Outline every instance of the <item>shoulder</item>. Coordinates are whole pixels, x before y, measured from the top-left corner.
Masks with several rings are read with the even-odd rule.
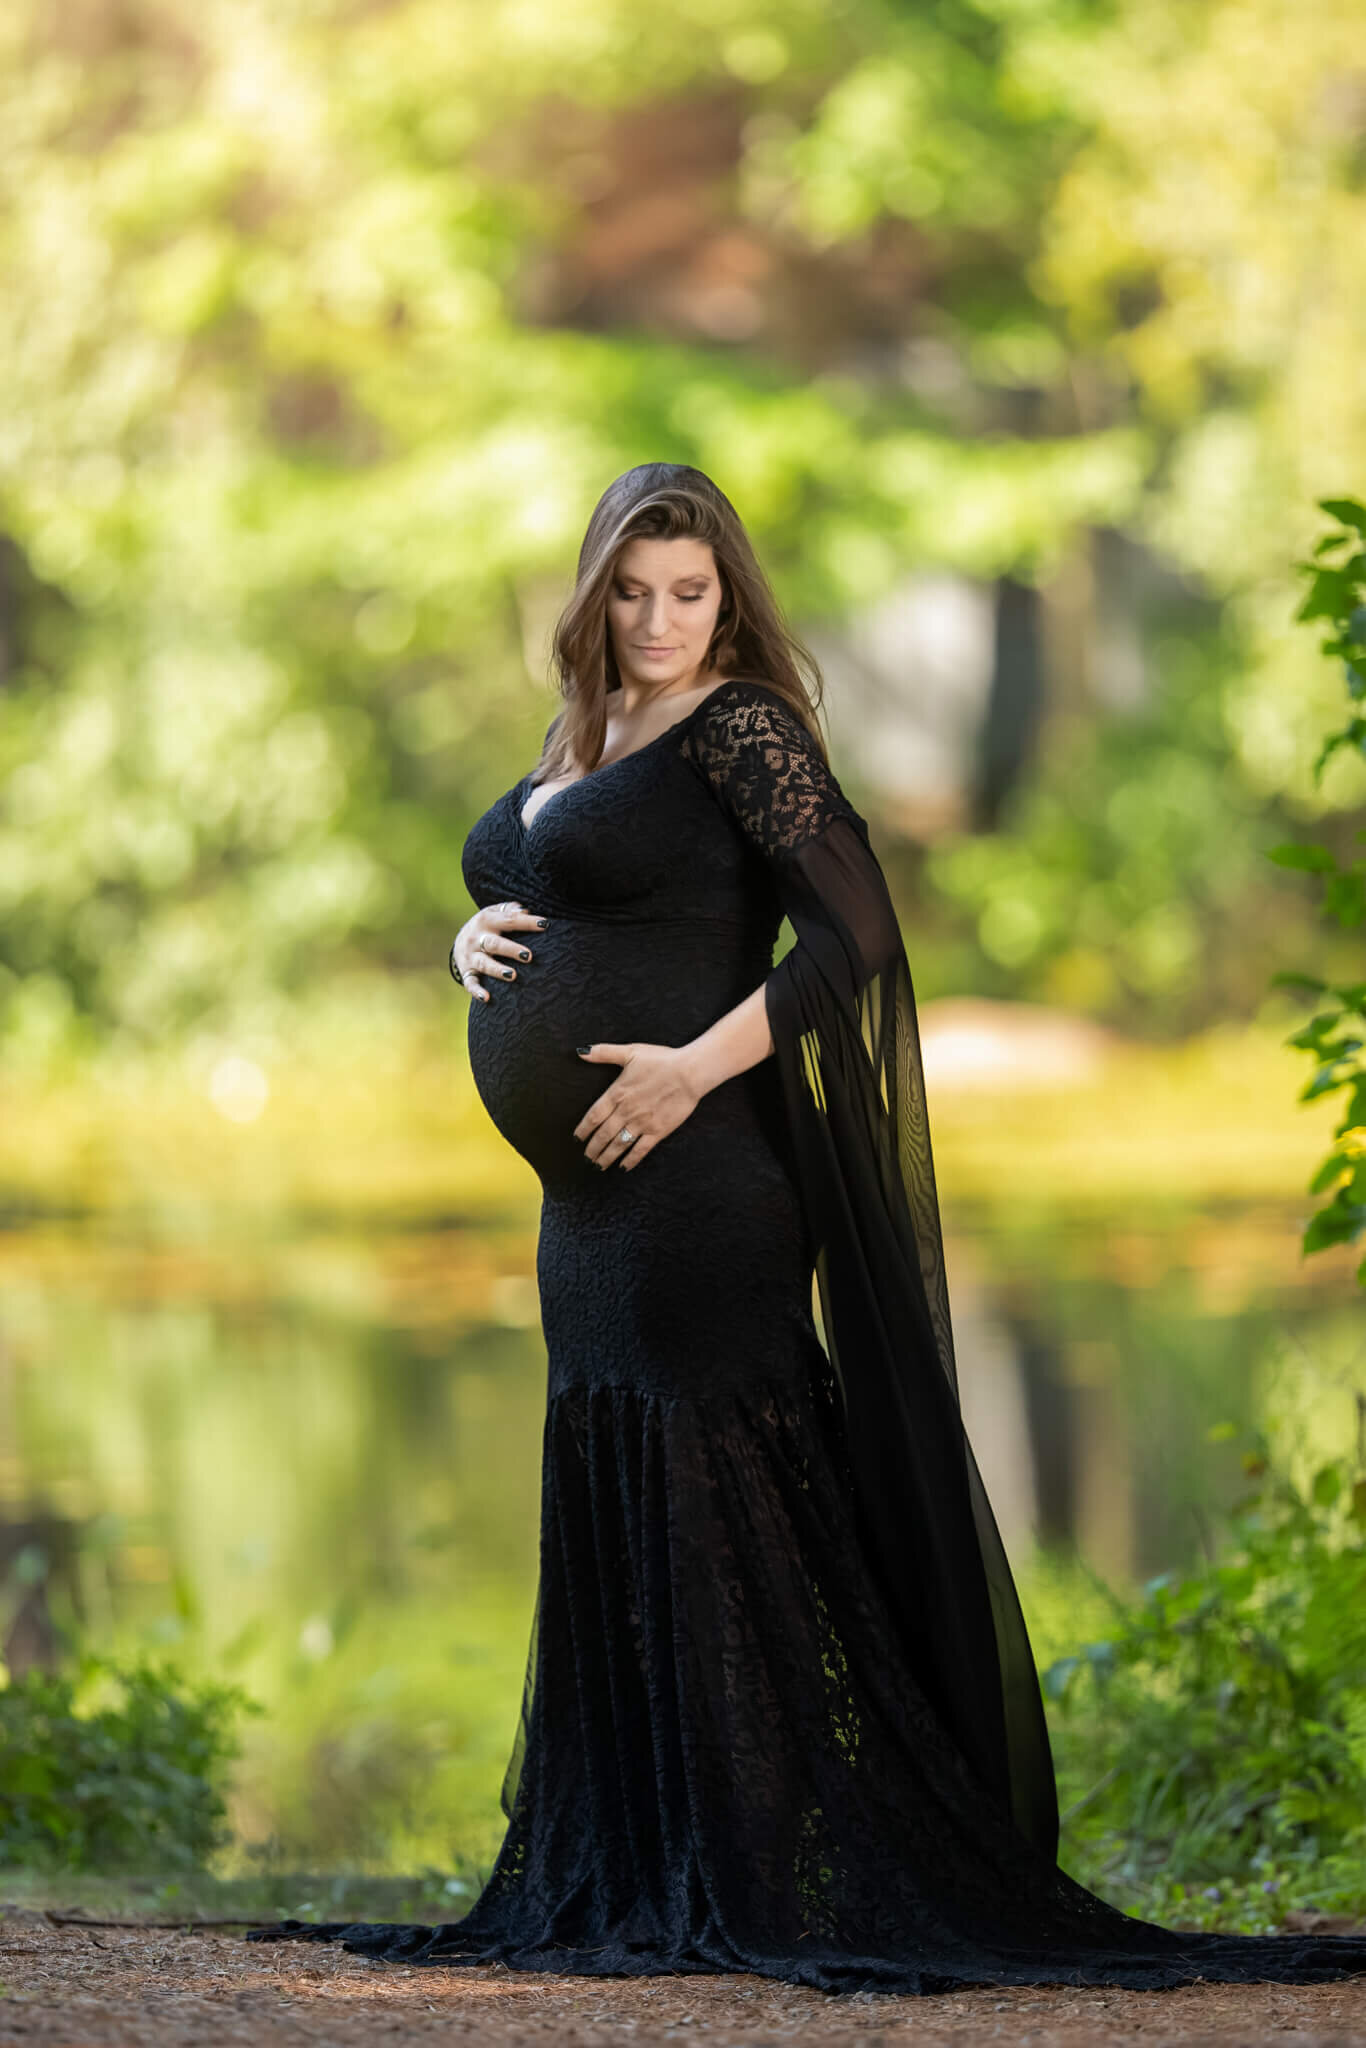
[[[693,765],[722,806],[747,835],[766,850],[797,847],[816,836],[837,819],[846,819],[862,832],[867,828],[830,768],[823,745],[799,711],[781,692],[747,678],[718,686],[690,721],[684,744]]]
[[[756,746],[779,745],[791,751],[824,755],[824,746],[797,707],[775,688],[755,678],[740,677],[718,684],[702,702],[688,721],[687,738],[697,756],[719,749],[731,755],[752,753]]]

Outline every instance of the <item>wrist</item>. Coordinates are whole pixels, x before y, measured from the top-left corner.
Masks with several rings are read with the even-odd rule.
[[[698,1100],[717,1084],[718,1077],[704,1035],[677,1049],[678,1064],[686,1085]]]

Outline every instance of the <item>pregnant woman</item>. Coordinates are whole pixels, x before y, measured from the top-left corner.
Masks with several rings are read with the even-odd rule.
[[[471,1068],[490,1117],[543,1183],[537,1272],[548,1361],[537,1604],[520,1726],[502,1790],[508,1829],[487,1884],[464,1920],[440,1926],[284,1921],[248,1937],[340,1940],[352,1951],[411,1964],[482,1964],[596,1976],[749,1971],[821,1987],[931,1993],[981,1984],[1067,1983],[1161,1988],[1197,1979],[1306,1981],[1366,1971],[1366,1939],[1182,1933],[1126,1916],[1061,1872],[1053,1769],[1034,1660],[1005,1555],[961,1420],[914,997],[896,917],[864,821],[831,773],[792,640],[732,505],[700,471],[652,463],[620,477],[595,509],[555,648],[564,701],[536,766],[474,824],[462,860],[476,912],[455,940],[451,967],[468,993]],[[784,914],[797,943],[772,964]]]

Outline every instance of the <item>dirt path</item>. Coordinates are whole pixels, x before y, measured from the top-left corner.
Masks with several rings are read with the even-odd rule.
[[[1111,2043],[1245,2044],[1245,2048],[1366,2048],[1366,1979],[1322,1985],[1190,1986],[1161,1993],[1036,1987],[913,1998],[855,1995],[839,1998],[754,1977],[649,1979],[638,1982],[547,1979],[486,1969],[414,1969],[368,1961],[330,1945],[252,1944],[231,1933],[58,1926],[38,1911],[11,1911],[0,1922],[0,2043],[36,2048],[319,2048],[363,2048],[470,2040],[500,2048],[556,2043],[571,2048],[697,2039],[748,2048],[795,2041],[869,2048],[901,2041],[975,2048],[978,2042],[1103,2047]]]

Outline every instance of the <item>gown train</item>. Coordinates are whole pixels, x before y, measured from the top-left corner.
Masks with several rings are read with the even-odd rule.
[[[828,1989],[935,1993],[989,1982],[1167,1987],[1196,1980],[1312,1982],[1366,1972],[1366,1937],[1225,1935],[1172,1930],[1120,1912],[1059,1869],[1057,1792],[1035,1663],[1004,1549],[962,1423],[914,993],[897,919],[863,819],[842,792],[804,718],[768,685],[735,677],[656,738],[525,810],[530,775],[497,801],[467,835],[462,868],[475,903],[514,900],[551,920],[517,979],[468,1007],[472,1073],[491,1118],[543,1183],[537,1273],[548,1361],[538,1587],[521,1715],[502,1791],[507,1829],[488,1882],[464,1919],[438,1926],[284,1920],[246,1938],[340,1941],[349,1951],[407,1963],[619,1976],[744,1970]],[[632,1171],[594,1167],[571,1132],[618,1071],[577,1057],[577,1044],[687,1044],[762,982],[775,1055],[718,1086]],[[784,916],[797,942],[773,964]]]

